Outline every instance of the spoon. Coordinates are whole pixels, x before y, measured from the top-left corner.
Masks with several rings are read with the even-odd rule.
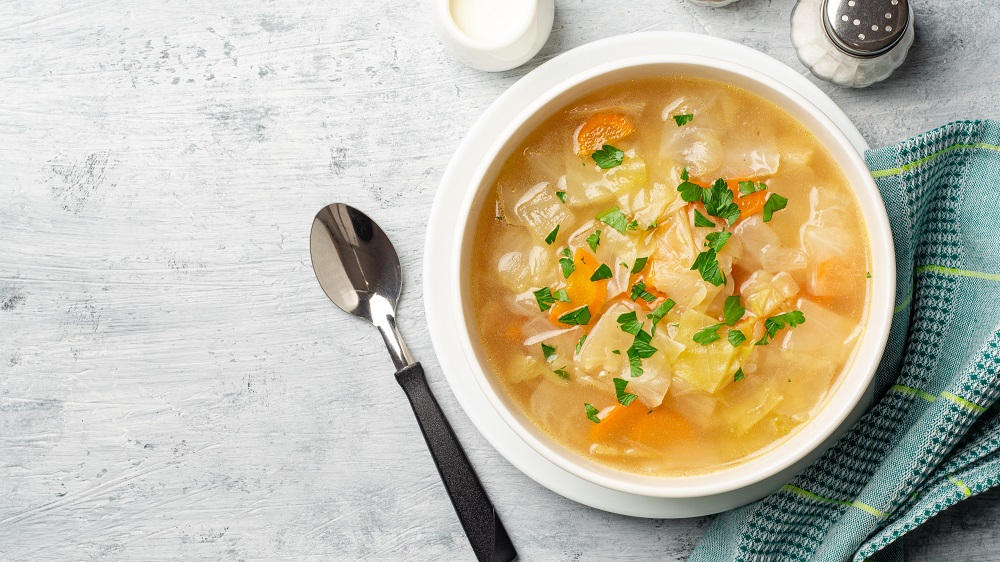
[[[361,211],[339,202],[322,208],[311,223],[310,252],[315,275],[326,295],[344,311],[370,321],[379,329],[396,369],[396,378],[409,400],[436,466],[477,559],[482,562],[504,562],[515,559],[517,554],[503,525],[447,420],[430,390],[420,363],[414,361],[396,325],[395,308],[401,292],[401,272],[398,256],[389,239],[377,224]]]

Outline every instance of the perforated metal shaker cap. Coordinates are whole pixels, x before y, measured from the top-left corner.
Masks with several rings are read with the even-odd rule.
[[[832,42],[846,54],[857,57],[874,57],[889,51],[901,38],[908,25],[908,0],[824,0],[822,10],[825,29]]]

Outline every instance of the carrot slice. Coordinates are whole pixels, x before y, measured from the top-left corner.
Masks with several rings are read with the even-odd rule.
[[[601,442],[609,444],[613,443],[628,435],[630,430],[640,419],[648,414],[648,409],[640,401],[635,400],[628,406],[616,405],[599,423],[592,426],[589,432],[589,438],[591,442]]]
[[[592,319],[590,325],[594,324],[604,305],[606,297],[608,280],[591,281],[590,279],[601,264],[594,254],[580,247],[576,252],[574,258],[574,271],[567,279],[566,292],[571,302],[556,301],[550,309],[549,318],[552,323],[560,327],[567,326],[557,320],[566,313],[586,305],[590,311]]]
[[[679,413],[671,409],[659,407],[648,414],[637,419],[629,433],[629,437],[636,441],[651,447],[660,447],[666,443],[673,443],[693,440],[695,436],[694,430],[690,423]]]
[[[635,129],[630,119],[622,114],[610,112],[602,112],[590,116],[578,129],[575,136],[576,146],[576,152],[581,156],[588,156],[601,148],[604,144],[624,138],[632,134]]]

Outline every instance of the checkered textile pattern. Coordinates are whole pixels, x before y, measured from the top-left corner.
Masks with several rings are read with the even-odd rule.
[[[865,156],[885,203],[893,232],[897,262],[897,296],[888,346],[875,376],[876,400],[856,425],[814,463],[774,493],[757,502],[720,515],[693,554],[690,561],[792,561],[903,560],[900,537],[943,510],[1000,482],[1000,339],[1000,121],[963,121],[949,124],[893,146],[868,151]]]

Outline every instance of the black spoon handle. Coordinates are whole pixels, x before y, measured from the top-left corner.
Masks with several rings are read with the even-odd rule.
[[[482,562],[505,562],[515,559],[517,555],[513,545],[492,504],[440,407],[430,390],[420,363],[415,363],[398,371],[395,376],[408,398],[449,496],[478,560]]]

